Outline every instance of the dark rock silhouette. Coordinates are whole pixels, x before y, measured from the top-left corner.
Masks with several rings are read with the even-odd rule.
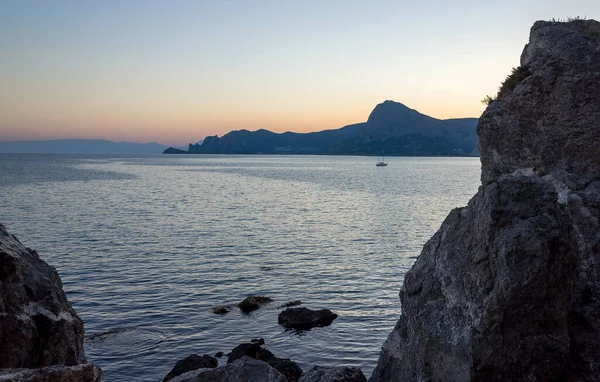
[[[215,368],[219,365],[217,359],[207,355],[200,356],[193,354],[177,362],[171,371],[164,377],[163,382],[170,380],[175,377],[190,371],[199,369],[204,368]]]
[[[36,252],[23,246],[15,237],[11,235],[0,224],[0,342],[2,349],[0,353],[0,368],[34,368],[55,365],[76,365],[86,362],[83,346],[84,334],[83,322],[70,305],[62,289],[62,282],[56,270],[39,258]]]
[[[366,378],[359,368],[351,367],[330,367],[316,366],[304,373],[300,379],[300,382],[366,382]]]
[[[163,151],[163,154],[185,154],[189,153],[187,151],[171,147],[169,147]]]
[[[303,371],[297,364],[289,359],[284,359],[276,357],[275,355],[268,350],[263,348],[257,343],[245,343],[237,346],[232,350],[228,357],[227,363],[229,364],[243,357],[249,357],[266,362],[285,376],[288,381],[297,381],[300,376],[302,375]]]
[[[216,314],[224,314],[228,313],[233,309],[229,306],[218,306],[212,308],[212,312]]]
[[[576,20],[571,22],[536,22],[531,30],[530,40],[521,57],[521,68],[514,71],[480,119],[478,127],[482,167],[482,186],[466,207],[453,210],[436,233],[427,243],[411,270],[406,274],[401,292],[402,316],[384,344],[371,381],[410,380],[438,381],[563,380],[600,380],[599,350],[600,346],[600,246],[599,242],[600,190],[600,23],[592,20]]]
[[[266,362],[245,356],[229,364],[212,369],[200,369],[188,372],[170,380],[172,382],[196,382],[200,381],[223,382],[242,381],[281,382],[287,382],[285,377]]]
[[[338,316],[334,313],[327,309],[317,310],[312,310],[305,307],[301,307],[299,308],[289,308],[281,312],[278,316],[278,323],[286,328],[300,330],[306,330],[315,327],[329,326]]]
[[[93,364],[81,364],[73,366],[51,366],[34,369],[0,369],[0,381],[5,382],[95,382],[101,382],[103,374],[100,368]]]
[[[75,366],[86,362],[83,346],[84,336],[83,322],[70,305],[62,289],[62,282],[56,270],[41,259],[36,252],[23,246],[15,236],[9,234],[0,223],[0,369],[22,369],[20,370],[3,370],[4,373],[10,373],[12,377],[0,376],[6,380],[81,381],[94,381],[102,379],[102,371],[95,365],[85,365],[69,368],[57,366]]]
[[[249,296],[239,303],[238,306],[243,312],[248,313],[259,309],[261,305],[274,301],[271,298],[262,296]]]
[[[299,300],[293,300],[295,301],[290,301],[279,306],[277,307],[280,308],[284,308],[296,306],[300,305],[303,303]]]
[[[432,156],[449,155],[472,156],[477,154],[476,118],[440,120],[427,116],[396,102],[386,101],[375,107],[366,122],[346,126],[338,129],[309,133],[298,133],[288,132],[280,134],[263,129],[252,132],[247,130],[232,131],[221,137],[215,136],[206,137],[201,144],[190,144],[187,153],[194,154],[319,154],[342,155],[382,155],[409,155]],[[169,149],[165,154],[180,153]]]

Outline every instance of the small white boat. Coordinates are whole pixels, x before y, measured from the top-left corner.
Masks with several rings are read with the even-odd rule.
[[[385,158],[383,155],[381,158],[376,164],[377,167],[383,167],[389,165],[387,164],[389,163],[385,162]]]

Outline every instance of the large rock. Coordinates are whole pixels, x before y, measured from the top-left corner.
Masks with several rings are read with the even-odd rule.
[[[249,357],[266,362],[285,376],[287,381],[297,381],[303,373],[303,371],[298,364],[293,361],[276,357],[275,355],[268,350],[263,348],[257,343],[245,343],[237,346],[232,350],[228,357],[227,363],[229,364],[235,362],[235,361],[244,357]]]
[[[266,362],[255,359],[245,356],[229,364],[213,369],[200,369],[183,374],[170,380],[170,382],[204,382],[208,381],[215,382],[287,382],[286,378]]]
[[[406,275],[401,293],[402,316],[382,348],[379,361],[370,381],[407,380],[439,381],[498,380],[600,380],[600,216],[600,23],[592,20],[577,20],[569,23],[535,22],[521,59],[521,67],[510,76],[500,92],[481,117],[478,127],[482,167],[482,186],[466,207],[452,211],[434,236],[428,242],[413,267]]]
[[[76,365],[86,362],[83,345],[84,335],[83,321],[79,318],[69,303],[62,289],[62,282],[55,269],[40,259],[36,252],[23,246],[15,237],[7,233],[4,227],[0,226],[0,368],[34,368],[55,365]]]
[[[177,361],[175,365],[169,373],[164,377],[163,382],[165,382],[177,376],[193,370],[204,368],[215,368],[218,366],[218,362],[216,358],[206,355],[199,356],[195,354],[191,354],[191,355],[181,360]]]
[[[6,369],[0,370],[0,382],[101,382],[103,374],[101,370],[98,366],[91,364],[82,364],[74,366],[52,366],[35,369]]]
[[[366,378],[359,368],[351,367],[330,367],[316,366],[303,374],[299,382],[366,382]]]
[[[338,316],[334,313],[327,309],[317,310],[312,310],[305,307],[301,307],[299,308],[289,308],[281,312],[278,316],[278,323],[286,328],[300,330],[306,330],[315,327],[329,326]]]

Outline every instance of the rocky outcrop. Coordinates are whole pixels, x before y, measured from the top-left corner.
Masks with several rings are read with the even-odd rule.
[[[62,282],[56,270],[39,258],[36,252],[23,246],[15,237],[7,233],[4,227],[0,224],[0,342],[2,349],[0,353],[0,368],[35,368],[53,365],[76,365],[86,362],[83,346],[84,334],[83,322],[70,305],[62,289]]]
[[[85,364],[86,360],[83,347],[84,335],[83,323],[69,303],[62,289],[62,282],[56,270],[41,259],[36,252],[23,246],[15,236],[9,234],[0,223],[0,381],[79,382],[94,382],[102,380],[102,370],[95,365]]]
[[[187,372],[203,368],[215,368],[219,365],[217,359],[207,355],[200,356],[193,354],[177,362],[171,371],[164,377],[163,382],[165,382]]]
[[[53,366],[34,369],[6,369],[0,370],[0,382],[87,382],[101,382],[103,373],[98,366],[91,364],[82,364],[74,366]]]
[[[266,362],[255,359],[245,356],[225,366],[218,367],[213,369],[200,369],[183,374],[170,380],[170,382],[202,382],[206,381],[223,382],[255,382],[259,381],[264,382],[287,382],[285,377]]]
[[[401,292],[402,316],[384,344],[371,381],[566,380],[600,380],[600,226],[600,23],[592,20],[576,20],[571,22],[536,22],[521,58],[521,65],[504,83],[499,94],[482,115],[478,127],[482,167],[482,185],[467,207],[453,210],[436,233],[428,242],[413,267],[406,275]]]
[[[300,330],[306,330],[315,327],[329,326],[338,316],[334,313],[327,309],[317,310],[312,310],[305,307],[301,307],[299,308],[289,308],[285,310],[278,315],[278,323],[286,328]]]
[[[330,367],[316,366],[303,374],[299,382],[366,382],[366,378],[360,369],[353,367]]]
[[[244,313],[248,313],[259,309],[261,305],[274,301],[271,298],[262,296],[249,296],[239,303],[238,306]]]
[[[261,347],[258,342],[256,343],[248,343],[240,344],[232,350],[228,357],[227,363],[229,364],[235,362],[235,361],[244,357],[249,357],[266,362],[285,376],[287,381],[297,381],[304,371],[294,362],[289,359],[278,358],[268,350]]]

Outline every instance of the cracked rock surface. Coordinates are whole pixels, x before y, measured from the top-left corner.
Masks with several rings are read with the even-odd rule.
[[[509,380],[584,381],[600,380],[600,174],[600,23],[593,20],[576,20],[571,22],[536,22],[531,29],[530,39],[521,56],[522,77],[487,108],[480,119],[478,129],[482,168],[482,185],[466,207],[453,210],[433,237],[426,243],[420,256],[405,277],[401,292],[402,316],[384,344],[371,381],[492,381]]]

